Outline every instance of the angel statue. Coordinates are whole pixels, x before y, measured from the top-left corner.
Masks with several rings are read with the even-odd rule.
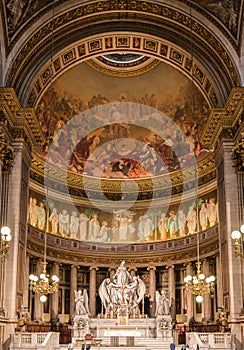
[[[85,288],[83,291],[83,294],[81,290],[76,291],[76,290],[74,291],[75,295],[75,316],[78,315],[86,315],[90,316],[90,313],[88,303],[88,294]]]
[[[156,292],[156,307],[155,316],[162,315],[170,315],[170,299],[168,293],[165,292],[167,291],[161,290],[161,292],[157,291]]]

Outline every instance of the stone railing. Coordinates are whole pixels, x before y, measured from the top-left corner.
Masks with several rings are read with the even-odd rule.
[[[42,333],[26,333],[21,333],[15,334],[11,337],[12,339],[9,349],[11,350],[15,350],[19,349],[24,350],[30,349],[41,350],[56,350],[60,349],[59,340],[59,333],[54,332]]]
[[[186,333],[186,342],[191,348],[194,344],[198,344],[200,349],[235,349],[235,343],[234,341],[235,335],[230,333],[200,333],[192,332],[190,333]]]

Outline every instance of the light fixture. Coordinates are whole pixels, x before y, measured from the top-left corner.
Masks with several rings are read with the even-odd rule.
[[[0,259],[2,259],[2,260],[8,257],[9,247],[10,249],[9,243],[11,239],[11,231],[9,227],[5,226],[4,225],[1,229],[1,241],[0,250]]]
[[[186,290],[190,293],[196,296],[196,301],[200,303],[203,301],[203,295],[205,294],[209,294],[213,292],[214,292],[215,277],[212,275],[208,277],[207,277],[202,273],[201,272],[201,262],[198,260],[196,263],[197,270],[196,275],[192,276],[193,275],[189,275],[184,278],[184,281],[186,285]]]
[[[231,233],[231,236],[234,242],[233,243],[234,249],[234,253],[235,257],[242,256],[240,257],[244,258],[243,252],[241,252],[241,245],[240,240],[242,243],[242,234],[244,234],[244,225],[241,225],[240,230],[241,231],[235,230]]]
[[[50,276],[47,274],[47,270],[46,268],[48,263],[46,260],[47,238],[47,233],[45,230],[44,245],[44,261],[42,262],[43,268],[42,272],[39,277],[33,274],[29,275],[30,285],[30,290],[40,294],[40,301],[44,303],[47,299],[47,295],[54,293],[58,291],[58,284],[59,280],[58,276],[54,275]],[[50,85],[50,112],[52,105],[52,93],[53,63],[53,54],[54,32],[54,0],[53,0],[52,5],[52,35],[51,52]],[[46,163],[46,174],[47,180],[45,184],[46,186],[48,185],[49,167]],[[48,187],[46,187],[46,196],[48,199]],[[48,209],[47,212],[47,218],[46,222],[48,222]],[[50,130],[48,130],[48,135],[50,135]],[[47,209],[48,207],[48,200],[47,202]]]
[[[52,275],[50,279],[49,277],[50,277],[47,273],[46,269],[46,265],[48,264],[45,260],[43,263],[42,261],[43,269],[43,270],[39,277],[33,274],[32,273],[29,277],[30,281],[30,290],[34,292],[36,292],[40,294],[40,301],[44,303],[47,299],[47,295],[58,291],[58,284],[59,280],[58,276],[54,275]]]

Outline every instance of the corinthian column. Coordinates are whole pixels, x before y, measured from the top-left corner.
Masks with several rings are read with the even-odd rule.
[[[194,315],[194,298],[192,294],[187,291],[186,292],[186,299],[187,317],[187,323]],[[191,263],[188,263],[186,267],[186,275],[193,275],[193,268]]]
[[[58,322],[58,291],[51,295],[51,319],[54,323]],[[59,276],[59,265],[58,263],[54,263],[52,271],[53,276],[54,275]]]
[[[176,318],[176,313],[175,296],[175,279],[174,266],[170,266],[169,268],[168,266],[168,275],[169,287],[168,285],[169,290],[171,306],[171,315],[174,321]]]
[[[70,319],[71,321],[74,314],[75,310],[75,302],[74,291],[77,290],[77,267],[73,265],[71,265],[71,271],[70,288]]]
[[[149,286],[150,304],[150,317],[154,317],[155,315],[155,302],[156,284],[156,275],[155,270],[156,272],[156,267],[154,266],[150,266],[146,269],[149,271]]]
[[[96,271],[98,271],[98,268],[95,266],[91,266],[90,269],[90,277],[89,294],[89,304],[90,312],[92,317],[95,317],[96,309]]]
[[[220,255],[217,255],[216,258],[216,275],[217,291],[217,307],[222,308],[224,307],[223,298],[223,286],[222,279],[223,277],[221,263]]]
[[[43,309],[44,305],[40,300],[40,295],[39,293],[35,293],[34,298],[34,320],[43,322]],[[36,275],[39,277],[43,270],[42,260],[41,262],[40,258],[37,262],[36,269]]]
[[[203,295],[203,316],[205,321],[209,321],[211,317],[211,296],[208,292],[207,294]],[[205,277],[208,277],[210,275],[209,262],[206,260],[204,260],[203,263],[203,272],[205,275]]]

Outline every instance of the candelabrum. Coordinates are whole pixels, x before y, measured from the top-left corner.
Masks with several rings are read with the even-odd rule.
[[[203,295],[205,294],[209,294],[214,291],[214,287],[215,277],[211,275],[211,276],[207,277],[202,273],[201,272],[201,262],[199,261],[197,262],[196,263],[197,271],[196,275],[193,276],[189,275],[184,278],[184,283],[185,281],[187,291],[194,295],[196,295],[196,301],[198,302],[202,302],[203,300]]]
[[[47,295],[58,291],[58,284],[59,280],[58,276],[54,275],[52,275],[50,279],[49,277],[50,277],[47,273],[46,268],[47,262],[42,262],[43,266],[43,270],[39,277],[33,274],[32,273],[29,277],[30,281],[30,289],[31,291],[39,293],[41,295],[40,298],[41,302],[45,302],[47,299]]]
[[[243,224],[240,228],[240,231],[236,230],[234,230],[231,234],[231,236],[234,242],[233,243],[234,249],[234,253],[236,257],[241,256],[243,258],[244,256],[242,251],[241,253],[241,249],[242,249],[240,241],[242,242],[242,234],[244,234],[244,226]]]
[[[9,243],[11,239],[11,231],[9,227],[5,226],[4,225],[1,229],[1,237],[0,254],[0,259],[6,259],[4,258],[8,257],[9,247],[10,249]]]

